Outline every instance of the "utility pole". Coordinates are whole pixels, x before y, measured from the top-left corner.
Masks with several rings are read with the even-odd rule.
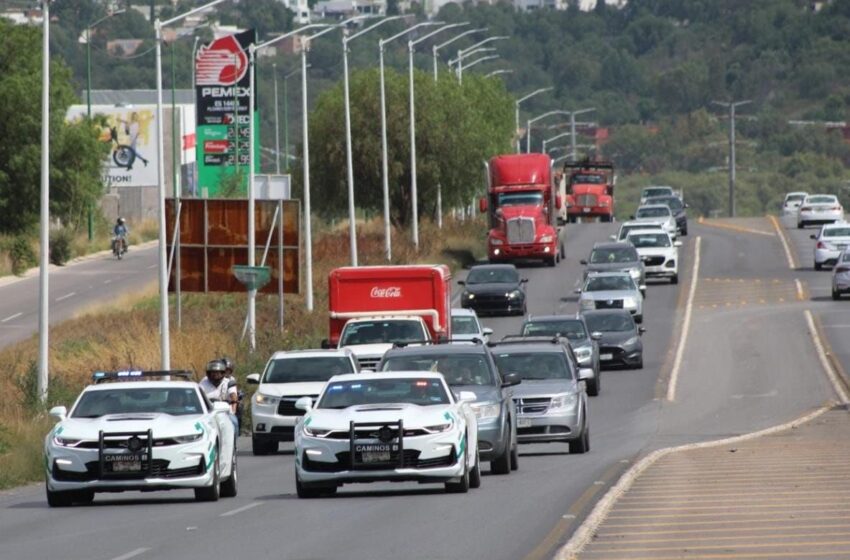
[[[39,286],[39,351],[37,387],[39,400],[43,403],[47,401],[49,376],[48,347],[49,313],[49,302],[48,298],[49,284],[48,276],[49,238],[49,192],[50,188],[49,167],[50,162],[49,155],[50,136],[49,131],[50,115],[49,92],[50,81],[49,70],[50,61],[49,54],[49,29],[50,23],[49,0],[44,0],[42,4],[43,24],[42,50],[41,147],[40,210],[40,263]]]
[[[753,100],[744,100],[740,101],[725,102],[717,101],[712,101],[713,104],[729,109],[729,167],[728,200],[729,217],[736,217],[735,196],[736,166],[735,139],[735,125],[736,107],[751,103]]]

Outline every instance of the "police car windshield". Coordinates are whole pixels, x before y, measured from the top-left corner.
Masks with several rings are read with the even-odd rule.
[[[161,413],[177,416],[204,413],[196,389],[184,387],[163,387],[157,388],[108,389],[87,391],[83,394],[70,416],[74,418],[98,418],[102,416],[114,414]]]
[[[496,382],[483,356],[479,354],[468,354],[453,353],[444,355],[406,355],[392,356],[385,359],[381,371],[426,371],[442,373],[450,386],[463,385],[494,385]]]
[[[502,375],[513,373],[519,373],[523,380],[573,379],[572,371],[563,352],[498,352],[493,355],[497,365]]]
[[[408,403],[422,406],[450,404],[450,400],[441,381],[433,378],[395,378],[390,377],[383,379],[372,379],[330,383],[317,404],[317,408],[324,409],[342,409],[357,405],[392,404]]]
[[[354,373],[351,361],[347,356],[329,356],[325,357],[315,356],[311,357],[284,358],[273,360],[268,365],[263,378],[263,383],[319,382],[327,381],[332,376],[341,374]]]

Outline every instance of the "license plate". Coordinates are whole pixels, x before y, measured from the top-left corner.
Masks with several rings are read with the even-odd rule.
[[[396,446],[388,444],[368,444],[356,446],[356,451],[360,451],[361,461],[364,463],[381,463],[391,461],[391,454],[392,450],[396,449]]]
[[[123,461],[119,462],[115,462],[111,463],[112,467],[112,472],[138,472],[142,469],[140,461]]]
[[[613,354],[600,354],[600,360],[606,361],[614,359],[613,358]]]
[[[532,423],[531,419],[529,418],[518,417],[517,420],[517,426],[518,428],[522,428],[531,427]]]
[[[147,461],[147,454],[111,454],[104,456],[104,462],[112,466],[111,467],[112,472],[137,472],[141,471],[143,462]]]
[[[593,209],[586,207],[582,209],[583,212],[588,213]]]

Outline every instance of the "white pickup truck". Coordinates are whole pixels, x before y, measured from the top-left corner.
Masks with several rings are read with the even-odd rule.
[[[424,320],[419,316],[373,316],[351,319],[345,324],[340,336],[338,347],[350,349],[357,359],[359,365],[362,370],[374,370],[377,366],[386,351],[396,343],[422,343],[432,339]]]

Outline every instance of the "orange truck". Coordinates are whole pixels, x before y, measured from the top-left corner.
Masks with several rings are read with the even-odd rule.
[[[566,178],[567,196],[567,221],[573,223],[598,218],[603,222],[612,222],[614,214],[614,190],[616,179],[614,172],[614,167],[611,162],[599,160],[586,160],[578,162],[567,162],[564,167],[564,174]]]

